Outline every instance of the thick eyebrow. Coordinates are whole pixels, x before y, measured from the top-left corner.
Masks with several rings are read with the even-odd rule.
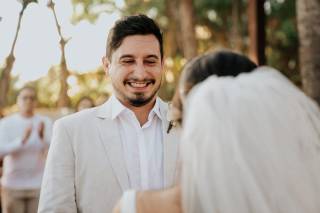
[[[124,54],[126,55],[122,55],[119,59],[120,60],[125,59],[129,59],[136,58],[134,56],[129,54]],[[145,58],[148,59],[157,59],[158,61],[159,57],[156,55],[149,55]]]
[[[145,58],[150,59],[158,59],[160,58],[156,55],[149,55]]]
[[[126,59],[130,58],[130,59],[134,58],[134,56],[129,54],[125,54],[127,55],[122,55],[119,59],[119,60]]]

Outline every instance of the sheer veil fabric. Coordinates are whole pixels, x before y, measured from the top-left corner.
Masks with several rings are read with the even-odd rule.
[[[320,213],[320,114],[318,106],[279,72],[269,67],[261,67],[249,74],[242,74],[236,77],[220,77],[212,76],[192,90],[187,100],[181,147],[181,153],[183,165],[182,174],[182,200],[184,213]]]

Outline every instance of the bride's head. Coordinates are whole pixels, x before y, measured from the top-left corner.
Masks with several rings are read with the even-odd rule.
[[[181,145],[182,166],[181,181],[181,194],[184,213],[225,213],[229,212],[248,213],[263,213],[298,212],[311,213],[320,212],[320,204],[318,200],[320,193],[320,114],[318,106],[306,96],[279,72],[269,67],[260,67],[249,73],[220,75],[212,74],[212,69],[208,69],[207,56],[197,59],[186,67],[181,81],[182,95],[189,94],[184,103],[183,131]],[[236,70],[240,70],[232,60],[227,62],[220,59],[216,62]],[[198,73],[205,73],[199,78],[189,77]]]
[[[205,80],[210,76],[214,75],[219,77],[224,76],[236,76],[242,73],[246,73],[250,72],[255,69],[257,65],[245,56],[237,53],[226,50],[222,51],[212,52],[197,57],[188,62],[184,67],[180,77],[179,83],[175,92],[174,96],[172,100],[171,115],[171,120],[175,121],[181,124],[182,121],[183,103],[187,95],[192,88],[197,84]]]

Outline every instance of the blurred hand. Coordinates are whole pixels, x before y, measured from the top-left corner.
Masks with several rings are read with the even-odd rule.
[[[25,129],[22,139],[22,143],[23,145],[26,144],[31,134],[32,130],[32,124],[31,124]]]
[[[112,212],[113,213],[121,213],[120,208],[120,201],[118,201]]]
[[[44,132],[45,126],[43,121],[41,121],[38,127],[38,133],[39,137],[42,142],[44,141]]]

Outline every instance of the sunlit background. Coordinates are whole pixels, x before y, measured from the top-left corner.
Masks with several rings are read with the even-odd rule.
[[[52,65],[59,64],[61,53],[59,46],[59,36],[54,21],[53,14],[47,6],[47,1],[39,1],[39,4],[33,3],[28,6],[24,14],[18,39],[14,54],[16,59],[12,72],[13,76],[18,76],[18,80],[15,85],[18,88],[29,81],[35,80],[46,75],[49,69]],[[76,24],[72,24],[70,21],[73,14],[73,8],[70,0],[56,0],[56,11],[59,22],[62,28],[62,33],[65,38],[71,38],[66,47],[66,56],[68,68],[78,73],[82,73],[97,69],[101,63],[101,58],[105,52],[106,38],[108,31],[116,19],[120,17],[116,12],[112,14],[102,13],[93,24],[86,20],[83,20]],[[16,29],[18,19],[18,15],[21,10],[22,5],[18,1],[10,0],[0,0],[0,7],[1,20],[0,25],[0,61],[3,62],[5,58],[9,53]],[[70,83],[75,82],[70,79]]]
[[[174,92],[180,73],[181,69],[188,59],[204,52],[226,48],[235,50],[251,57],[250,52],[253,43],[260,44],[262,40],[252,40],[250,26],[254,24],[249,5],[253,2],[263,2],[259,17],[265,17],[264,27],[265,35],[265,63],[278,69],[291,79],[298,87],[302,85],[299,60],[296,2],[301,0],[197,0],[191,1],[181,0],[52,0],[57,18],[56,22],[53,10],[47,5],[51,0],[0,0],[0,75],[5,69],[17,28],[19,17],[23,2],[33,2],[28,4],[21,19],[21,24],[13,54],[15,58],[8,82],[8,88],[4,102],[0,90],[0,110],[5,107],[5,111],[14,111],[17,91],[26,84],[30,84],[36,87],[39,93],[39,107],[50,109],[63,108],[72,108],[81,97],[90,96],[100,105],[112,92],[112,88],[101,67],[101,59],[105,52],[107,35],[114,22],[122,16],[143,13],[156,20],[164,34],[165,66],[165,74],[163,80],[163,86],[159,94],[164,100],[170,100]],[[61,36],[65,44],[65,56],[62,61],[62,49],[60,45]],[[191,35],[190,40],[185,40],[186,35]],[[61,35],[58,31],[57,24],[61,27]],[[184,28],[189,22],[191,28]],[[65,72],[66,79],[60,79]],[[65,58],[66,67],[62,67]]]

